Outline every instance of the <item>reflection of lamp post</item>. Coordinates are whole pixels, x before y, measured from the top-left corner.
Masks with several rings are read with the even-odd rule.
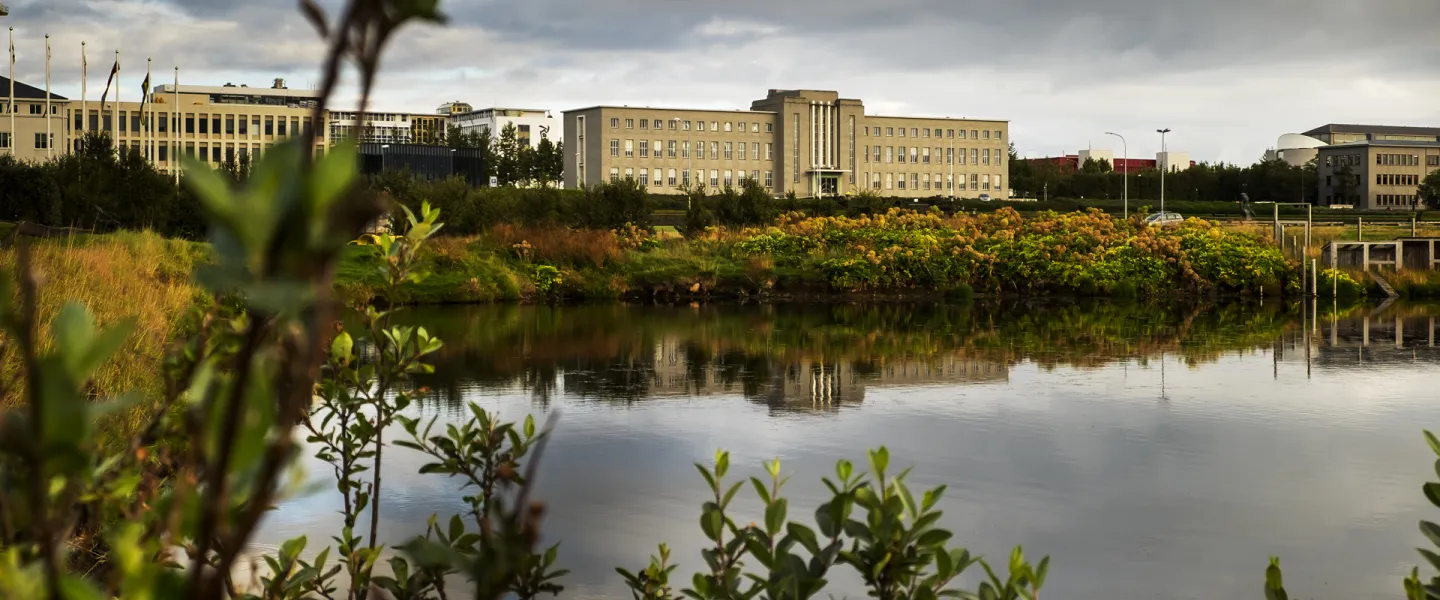
[[[1118,134],[1111,132],[1106,132],[1106,134],[1120,138],[1122,141],[1122,152],[1124,156],[1125,165],[1123,168],[1123,178],[1124,182],[1123,197],[1123,216],[1128,219],[1128,145],[1124,137]]]

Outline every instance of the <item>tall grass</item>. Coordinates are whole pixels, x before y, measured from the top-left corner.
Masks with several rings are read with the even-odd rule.
[[[558,226],[527,227],[508,224],[501,224],[490,229],[483,238],[498,250],[513,252],[532,261],[561,265],[601,267],[620,259],[623,254],[617,236],[613,231],[592,229],[574,229]]]
[[[205,299],[205,293],[190,280],[195,265],[209,259],[207,245],[164,238],[152,232],[119,232],[106,235],[48,239],[31,244],[32,267],[40,280],[38,310],[42,325],[38,341],[47,349],[53,342],[48,324],[67,300],[84,303],[102,328],[131,317],[135,320],[134,332],[112,359],[97,370],[93,382],[95,396],[104,398],[131,390],[154,396],[162,390],[161,367],[166,348],[188,308]],[[0,380],[19,381],[23,375],[15,354],[3,351],[0,355]],[[7,274],[14,274],[16,250],[0,250],[0,266]],[[0,405],[12,405],[21,398],[14,387],[8,395],[0,398]],[[0,335],[0,347],[7,341]]]

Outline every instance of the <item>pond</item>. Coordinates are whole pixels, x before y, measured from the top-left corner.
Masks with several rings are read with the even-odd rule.
[[[660,541],[673,547],[681,583],[703,566],[698,518],[708,491],[692,463],[710,463],[717,447],[732,451],[732,477],[762,475],[761,461],[778,457],[788,474],[792,517],[809,520],[839,457],[863,464],[866,449],[888,446],[892,465],[912,466],[912,489],[947,484],[942,524],[955,531],[954,543],[999,559],[1020,543],[1029,555],[1053,557],[1046,595],[1078,599],[1149,598],[1259,598],[1268,555],[1281,555],[1292,595],[1318,598],[1389,598],[1401,595],[1400,580],[1419,559],[1418,520],[1437,516],[1420,491],[1435,462],[1420,433],[1440,425],[1433,393],[1440,378],[1440,354],[1434,346],[1436,308],[1396,305],[1339,311],[1323,305],[1316,320],[1298,307],[1271,301],[1200,306],[1121,305],[1105,303],[979,303],[972,306],[825,304],[665,306],[488,306],[411,309],[404,317],[446,339],[424,384],[435,391],[411,413],[458,422],[471,401],[511,419],[560,413],[540,470],[537,492],[547,503],[546,541],[559,541],[567,598],[629,598],[613,568],[641,569]],[[428,516],[461,511],[457,481],[415,472],[426,460],[411,450],[387,448],[381,537],[396,543],[423,531]],[[326,466],[310,459],[304,466],[319,490],[289,499],[269,517],[257,540],[264,546],[306,533],[313,547],[336,532],[338,502]],[[857,578],[839,576],[828,589],[836,596],[864,596]],[[760,516],[748,487],[737,502],[742,523]]]

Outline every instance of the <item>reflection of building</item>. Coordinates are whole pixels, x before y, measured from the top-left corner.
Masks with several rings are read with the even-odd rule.
[[[683,188],[703,183],[709,190],[740,186],[745,179],[753,179],[777,194],[793,192],[800,196],[845,195],[868,189],[884,195],[919,198],[948,195],[1006,197],[1008,121],[866,115],[862,100],[842,98],[835,91],[770,89],[765,98],[753,101],[748,110],[710,110],[629,106],[596,106],[565,111],[565,187],[570,188],[629,177],[657,192],[677,193]]]
[[[1412,316],[1396,311],[1390,314],[1377,315],[1367,314],[1360,317],[1342,319],[1334,323],[1322,318],[1317,322],[1314,337],[1317,364],[1324,366],[1360,366],[1367,362],[1376,363],[1399,361],[1411,362],[1418,361],[1440,363],[1440,347],[1436,346],[1436,317],[1428,315]]]
[[[767,363],[762,373],[750,373],[759,376],[759,396],[771,404],[803,405],[807,403],[824,406],[863,401],[867,387],[935,385],[969,382],[1002,382],[1008,380],[1008,367],[1002,363],[964,359],[949,354],[927,359],[903,359],[868,362],[844,359],[828,363],[807,359],[787,363],[777,358],[762,358]],[[704,395],[735,392],[742,388],[721,358],[712,359],[703,364],[691,364],[683,341],[677,338],[662,340],[656,349],[651,391],[656,395]]]

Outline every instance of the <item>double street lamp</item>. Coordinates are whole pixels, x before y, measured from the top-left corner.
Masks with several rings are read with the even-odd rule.
[[[1168,150],[1165,141],[1165,134],[1169,133],[1172,129],[1167,128],[1163,129],[1157,129],[1157,133],[1160,133],[1162,140],[1161,153],[1164,158],[1164,163],[1161,167],[1160,202],[1160,212],[1164,214],[1165,184],[1165,172],[1170,169]]]

